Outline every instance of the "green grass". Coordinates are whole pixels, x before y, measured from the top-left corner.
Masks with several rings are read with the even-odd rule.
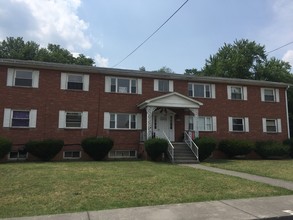
[[[220,168],[230,170],[243,172],[262,176],[280,179],[291,181],[293,181],[293,160],[208,160],[208,161],[201,164],[205,165]]]
[[[39,215],[87,211],[118,208],[153,205],[192,202],[253,197],[283,195],[292,194],[292,191],[287,190],[245,180],[239,178],[226,176],[192,168],[161,163],[144,162],[69,162],[47,163],[20,163],[0,164],[0,217],[32,216]]]

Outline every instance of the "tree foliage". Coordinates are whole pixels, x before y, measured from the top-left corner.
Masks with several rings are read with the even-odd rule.
[[[25,60],[30,60],[50,62],[70,64],[88,65],[90,66],[94,64],[94,60],[92,58],[88,58],[84,55],[80,53],[78,57],[75,57],[66,49],[60,47],[60,45],[48,44],[47,48],[41,48],[36,42],[30,41],[25,42],[21,36],[16,38],[12,37],[8,37],[0,43],[0,58],[16,59]]]
[[[170,68],[166,66],[161,67],[159,70],[155,71],[157,72],[162,73],[174,73],[174,71]]]

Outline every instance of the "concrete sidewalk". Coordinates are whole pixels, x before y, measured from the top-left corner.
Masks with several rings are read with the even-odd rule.
[[[190,220],[230,220],[271,219],[293,219],[293,195],[288,195],[290,196],[266,197],[247,199],[225,200],[193,203],[189,203],[166,205],[141,207],[118,209],[65,214],[16,218],[9,218],[5,220]],[[292,190],[292,194],[293,194],[293,182],[280,180],[232,171],[209,167],[198,164],[185,164],[182,166],[187,166],[227,175],[235,176],[246,179]]]
[[[269,197],[249,199],[227,200],[204,202],[180,204],[153,206],[119,209],[108,210],[87,212],[55,215],[18,218],[11,218],[8,220],[213,220],[240,220],[263,219],[293,219],[293,195],[291,196]]]

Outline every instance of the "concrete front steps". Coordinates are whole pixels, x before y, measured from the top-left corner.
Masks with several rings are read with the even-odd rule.
[[[175,142],[173,143],[172,143],[174,147],[174,162],[179,164],[188,163],[199,163],[196,158],[192,151],[191,150],[185,142]]]

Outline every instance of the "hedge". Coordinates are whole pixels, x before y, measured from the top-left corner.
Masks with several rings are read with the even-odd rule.
[[[237,140],[231,139],[229,140],[223,140],[219,142],[219,147],[218,145],[219,150],[223,152],[229,157],[234,157],[240,155],[246,155],[250,153],[254,148],[254,143],[250,141],[246,140]]]
[[[283,142],[284,145],[288,145],[290,147],[289,154],[291,157],[292,159],[293,157],[293,139],[288,139]]]
[[[156,161],[162,154],[166,152],[168,148],[168,144],[167,140],[160,138],[152,138],[154,139],[149,139],[144,143],[145,149],[148,155],[151,159],[151,160]]]
[[[199,150],[199,160],[202,161],[203,161],[209,157],[215,149],[217,145],[217,141],[213,138],[207,137],[202,137],[194,140],[195,144],[198,146]]]
[[[265,159],[277,157],[285,157],[289,155],[290,147],[287,145],[285,145],[280,142],[272,140],[268,140],[270,141],[260,141],[256,142],[255,151],[255,152],[263,158]]]
[[[89,137],[82,140],[81,145],[84,151],[91,157],[95,160],[103,160],[112,148],[114,144],[113,140],[111,138],[107,137]]]
[[[11,151],[12,143],[12,142],[5,138],[1,137],[0,138],[0,159],[1,159]]]
[[[46,140],[38,141],[30,141],[25,144],[25,150],[28,152],[44,161],[49,161],[55,157],[61,150],[64,144],[64,142],[63,140],[55,139],[44,139]]]

